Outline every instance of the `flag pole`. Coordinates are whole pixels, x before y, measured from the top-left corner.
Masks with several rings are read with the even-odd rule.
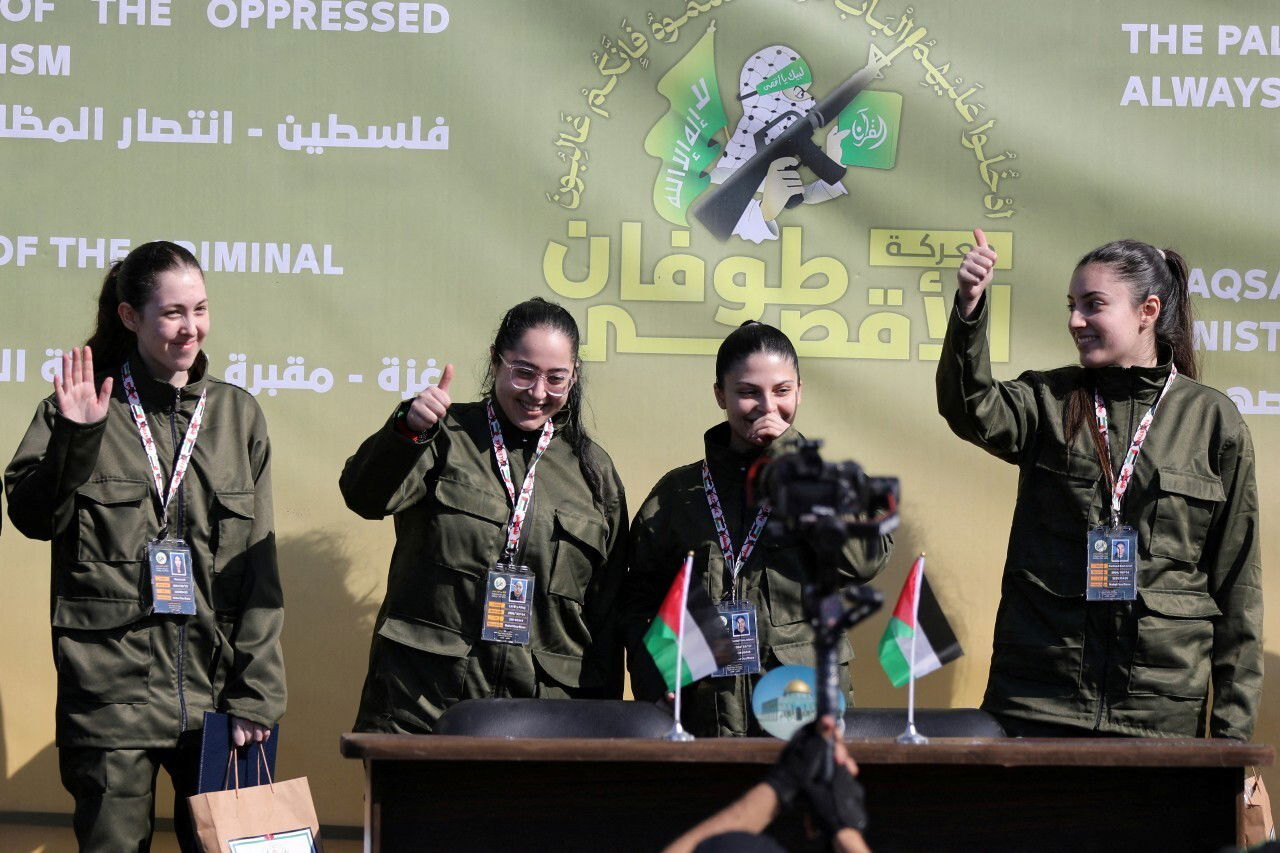
[[[687,603],[694,551],[689,551],[682,566],[682,587],[679,617],[677,627],[677,649],[674,685],[674,712],[673,727],[663,738],[669,741],[691,741],[695,739],[693,735],[683,730],[681,722],[681,690],[683,651],[683,630],[687,608]]]
[[[918,615],[920,601],[922,594],[924,579],[925,553],[921,552],[917,561],[920,569],[916,577],[913,591],[912,614],[913,629],[910,646],[910,658],[908,662],[909,676],[908,715],[907,728],[896,739],[901,743],[923,744],[928,742],[928,738],[922,735],[917,731],[914,720],[915,690],[916,677],[915,672],[917,641],[920,631]],[[916,574],[914,564],[911,573]]]

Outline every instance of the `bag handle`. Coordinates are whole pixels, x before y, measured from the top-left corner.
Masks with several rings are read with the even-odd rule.
[[[258,752],[257,756],[260,770],[260,776],[265,775],[268,780],[268,784],[274,794],[274,785],[265,751],[265,742],[257,742]]]
[[[239,787],[238,780],[238,763],[236,760],[236,752],[233,746],[229,752],[227,767],[224,773],[223,790],[227,790],[226,785],[228,778],[234,778],[234,790],[238,791]]]
[[[229,751],[227,768],[224,777],[223,789],[227,791],[226,782],[228,777],[233,778],[234,788],[238,796],[239,787],[237,754],[239,749],[233,746]],[[265,751],[265,746],[264,742],[258,742],[256,755],[260,779],[264,774],[272,791],[274,794],[274,783]]]

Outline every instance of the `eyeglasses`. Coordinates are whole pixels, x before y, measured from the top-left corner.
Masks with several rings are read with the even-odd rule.
[[[547,394],[554,397],[561,397],[568,393],[574,381],[573,371],[558,370],[545,373],[535,369],[521,365],[513,365],[499,355],[500,360],[510,371],[510,383],[513,389],[520,391],[525,391],[534,387],[540,378],[542,380]]]

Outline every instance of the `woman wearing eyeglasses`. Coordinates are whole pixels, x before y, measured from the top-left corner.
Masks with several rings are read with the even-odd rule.
[[[623,487],[608,455],[587,436],[581,421],[584,392],[578,355],[579,333],[574,319],[561,307],[537,297],[515,306],[503,317],[490,351],[489,376],[480,402],[453,404],[449,395],[453,366],[448,364],[439,383],[399,407],[385,425],[366,440],[346,464],[339,483],[348,507],[366,519],[395,516],[396,541],[384,600],[377,619],[355,730],[428,734],[443,710],[462,699],[483,697],[620,698],[622,690],[622,659],[613,624],[613,607],[625,566],[627,515]]]

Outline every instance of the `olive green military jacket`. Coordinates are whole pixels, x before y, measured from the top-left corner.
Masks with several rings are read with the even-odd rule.
[[[484,402],[454,404],[425,442],[417,445],[396,428],[396,415],[362,444],[343,469],[339,485],[349,508],[368,519],[394,515],[396,538],[385,598],[376,622],[374,643],[357,728],[391,731],[429,731],[441,710],[461,699],[495,696],[622,697],[622,655],[615,618],[616,596],[625,567],[627,519],[623,485],[607,454],[592,442],[587,445],[601,475],[604,501],[597,505],[563,430],[557,429],[539,463],[516,562],[529,567],[533,579],[531,641],[527,647],[480,640],[487,575],[503,553],[511,507],[496,465]],[[514,484],[519,491],[540,432],[526,433],[509,425],[496,405],[502,422]],[[416,673],[393,671],[402,666],[442,673],[449,683],[426,685],[419,695],[397,698],[394,692],[413,682]],[[386,641],[426,654],[406,657],[396,648],[383,655]],[[417,701],[418,708],[396,707],[397,703]]]
[[[1021,469],[1003,579],[985,709],[1019,718],[1140,736],[1195,736],[1203,727],[1211,694],[1210,735],[1248,740],[1253,730],[1262,681],[1262,592],[1253,448],[1245,423],[1227,396],[1179,374],[1158,408],[1123,501],[1121,520],[1137,529],[1137,601],[1128,602],[1085,601],[1086,533],[1110,515],[1110,496],[1089,430],[1094,428],[1091,397],[1084,425],[1069,444],[1064,434],[1065,409],[1076,388],[1098,388],[1108,410],[1108,444],[1117,474],[1139,423],[1159,395],[1171,370],[1166,351],[1157,367],[1087,369],[1075,366],[1044,372],[1025,372],[1012,382],[996,382],[990,374],[986,299],[970,321],[952,313],[937,374],[938,409],[956,434]],[[974,531],[990,526],[990,519],[974,518]]]
[[[660,700],[666,691],[642,639],[689,550],[694,552],[694,580],[703,584],[712,601],[720,602],[729,590],[724,557],[705,496],[701,460],[670,471],[657,482],[632,522],[629,570],[624,584],[622,614],[627,641],[633,692],[638,700]],[[814,665],[813,632],[804,618],[801,583],[813,567],[814,553],[795,536],[771,533],[767,527],[738,575],[739,596],[756,606],[762,672],[787,664]],[[751,711],[753,689],[760,676],[708,677],[685,688],[682,698],[682,725],[699,737],[764,734]],[[705,452],[734,548],[738,550],[755,520],[758,507],[746,503],[746,473],[759,454],[738,454],[729,448],[729,425],[720,424],[705,433]],[[853,540],[845,546],[839,571],[843,577],[865,583],[885,566],[893,540],[886,536],[872,542]],[[840,685],[850,706],[853,700],[849,667],[854,652],[846,635],[838,646]],[[775,448],[800,435],[792,428],[772,444]]]
[[[57,681],[57,745],[113,748],[153,748],[174,746],[181,731],[200,728],[203,711],[215,710],[272,726],[285,710],[285,677],[279,639],[283,618],[273,530],[269,443],[263,413],[246,391],[204,375],[206,360],[200,355],[190,384],[180,389],[152,379],[137,356],[130,366],[153,436],[166,483],[201,392],[208,390],[206,409],[189,468],[170,510],[170,532],[191,546],[197,605],[196,616],[153,615],[145,547],[161,533],[161,515],[150,466],[117,374],[106,418],[84,426],[61,417],[51,397],[42,402],[5,475],[10,520],[27,537],[51,541],[51,618]]]

